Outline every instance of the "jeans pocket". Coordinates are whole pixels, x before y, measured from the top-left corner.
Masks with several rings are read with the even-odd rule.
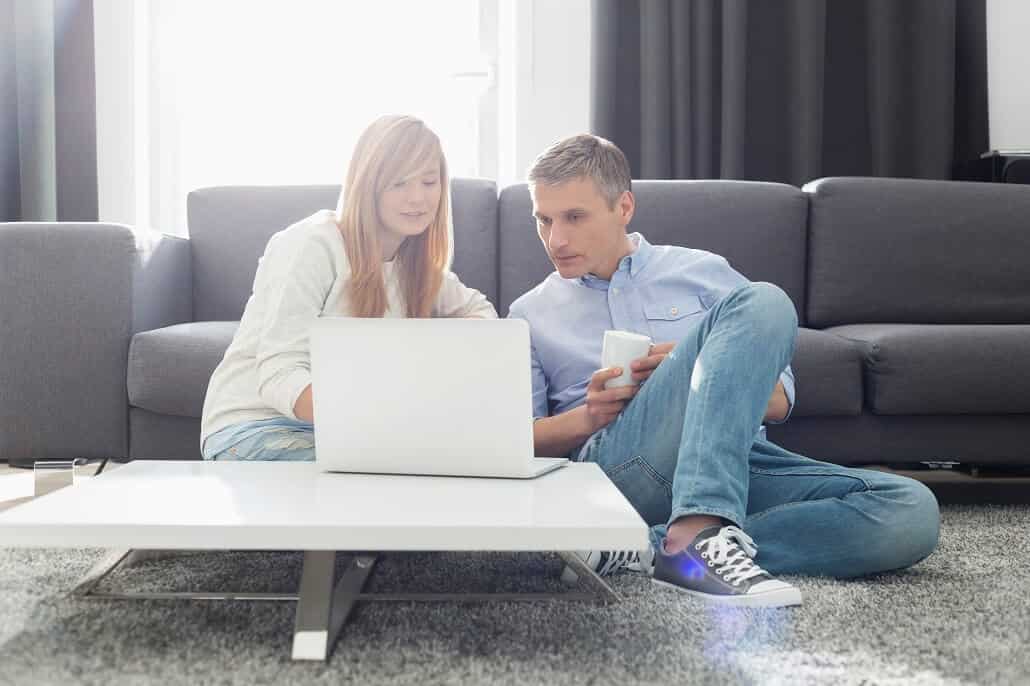
[[[635,456],[629,460],[609,468],[602,468],[608,477],[645,521],[649,525],[665,523],[671,513],[671,484],[660,474],[641,456]]]

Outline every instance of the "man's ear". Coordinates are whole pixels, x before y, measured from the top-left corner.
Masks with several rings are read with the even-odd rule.
[[[617,208],[620,214],[620,218],[624,226],[629,224],[633,217],[635,210],[635,197],[631,191],[625,191],[621,195],[617,204]]]

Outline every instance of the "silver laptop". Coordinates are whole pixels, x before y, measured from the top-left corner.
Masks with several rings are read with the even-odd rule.
[[[521,478],[532,478],[566,465],[567,459],[534,457],[529,328],[524,320],[410,319],[320,317],[311,332],[311,353],[316,461],[326,471],[401,474]]]

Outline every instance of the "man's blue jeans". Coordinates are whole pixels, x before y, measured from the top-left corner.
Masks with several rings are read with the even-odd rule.
[[[792,359],[797,332],[797,315],[787,295],[774,285],[757,281],[740,286],[716,304],[689,335],[675,347],[622,412],[588,447],[584,459],[597,463],[651,527],[652,545],[660,545],[668,524],[685,515],[707,514],[723,518],[748,532],[758,546],[757,563],[770,572],[852,577],[909,566],[930,554],[938,542],[939,514],[936,499],[924,485],[911,479],[872,470],[847,468],[806,458],[779,447],[758,432],[779,375]]]

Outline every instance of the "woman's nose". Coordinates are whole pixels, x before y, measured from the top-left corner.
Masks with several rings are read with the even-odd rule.
[[[421,184],[414,184],[415,188],[411,189],[408,193],[406,199],[407,204],[412,207],[421,207],[425,201],[425,192],[423,188],[421,188]]]

